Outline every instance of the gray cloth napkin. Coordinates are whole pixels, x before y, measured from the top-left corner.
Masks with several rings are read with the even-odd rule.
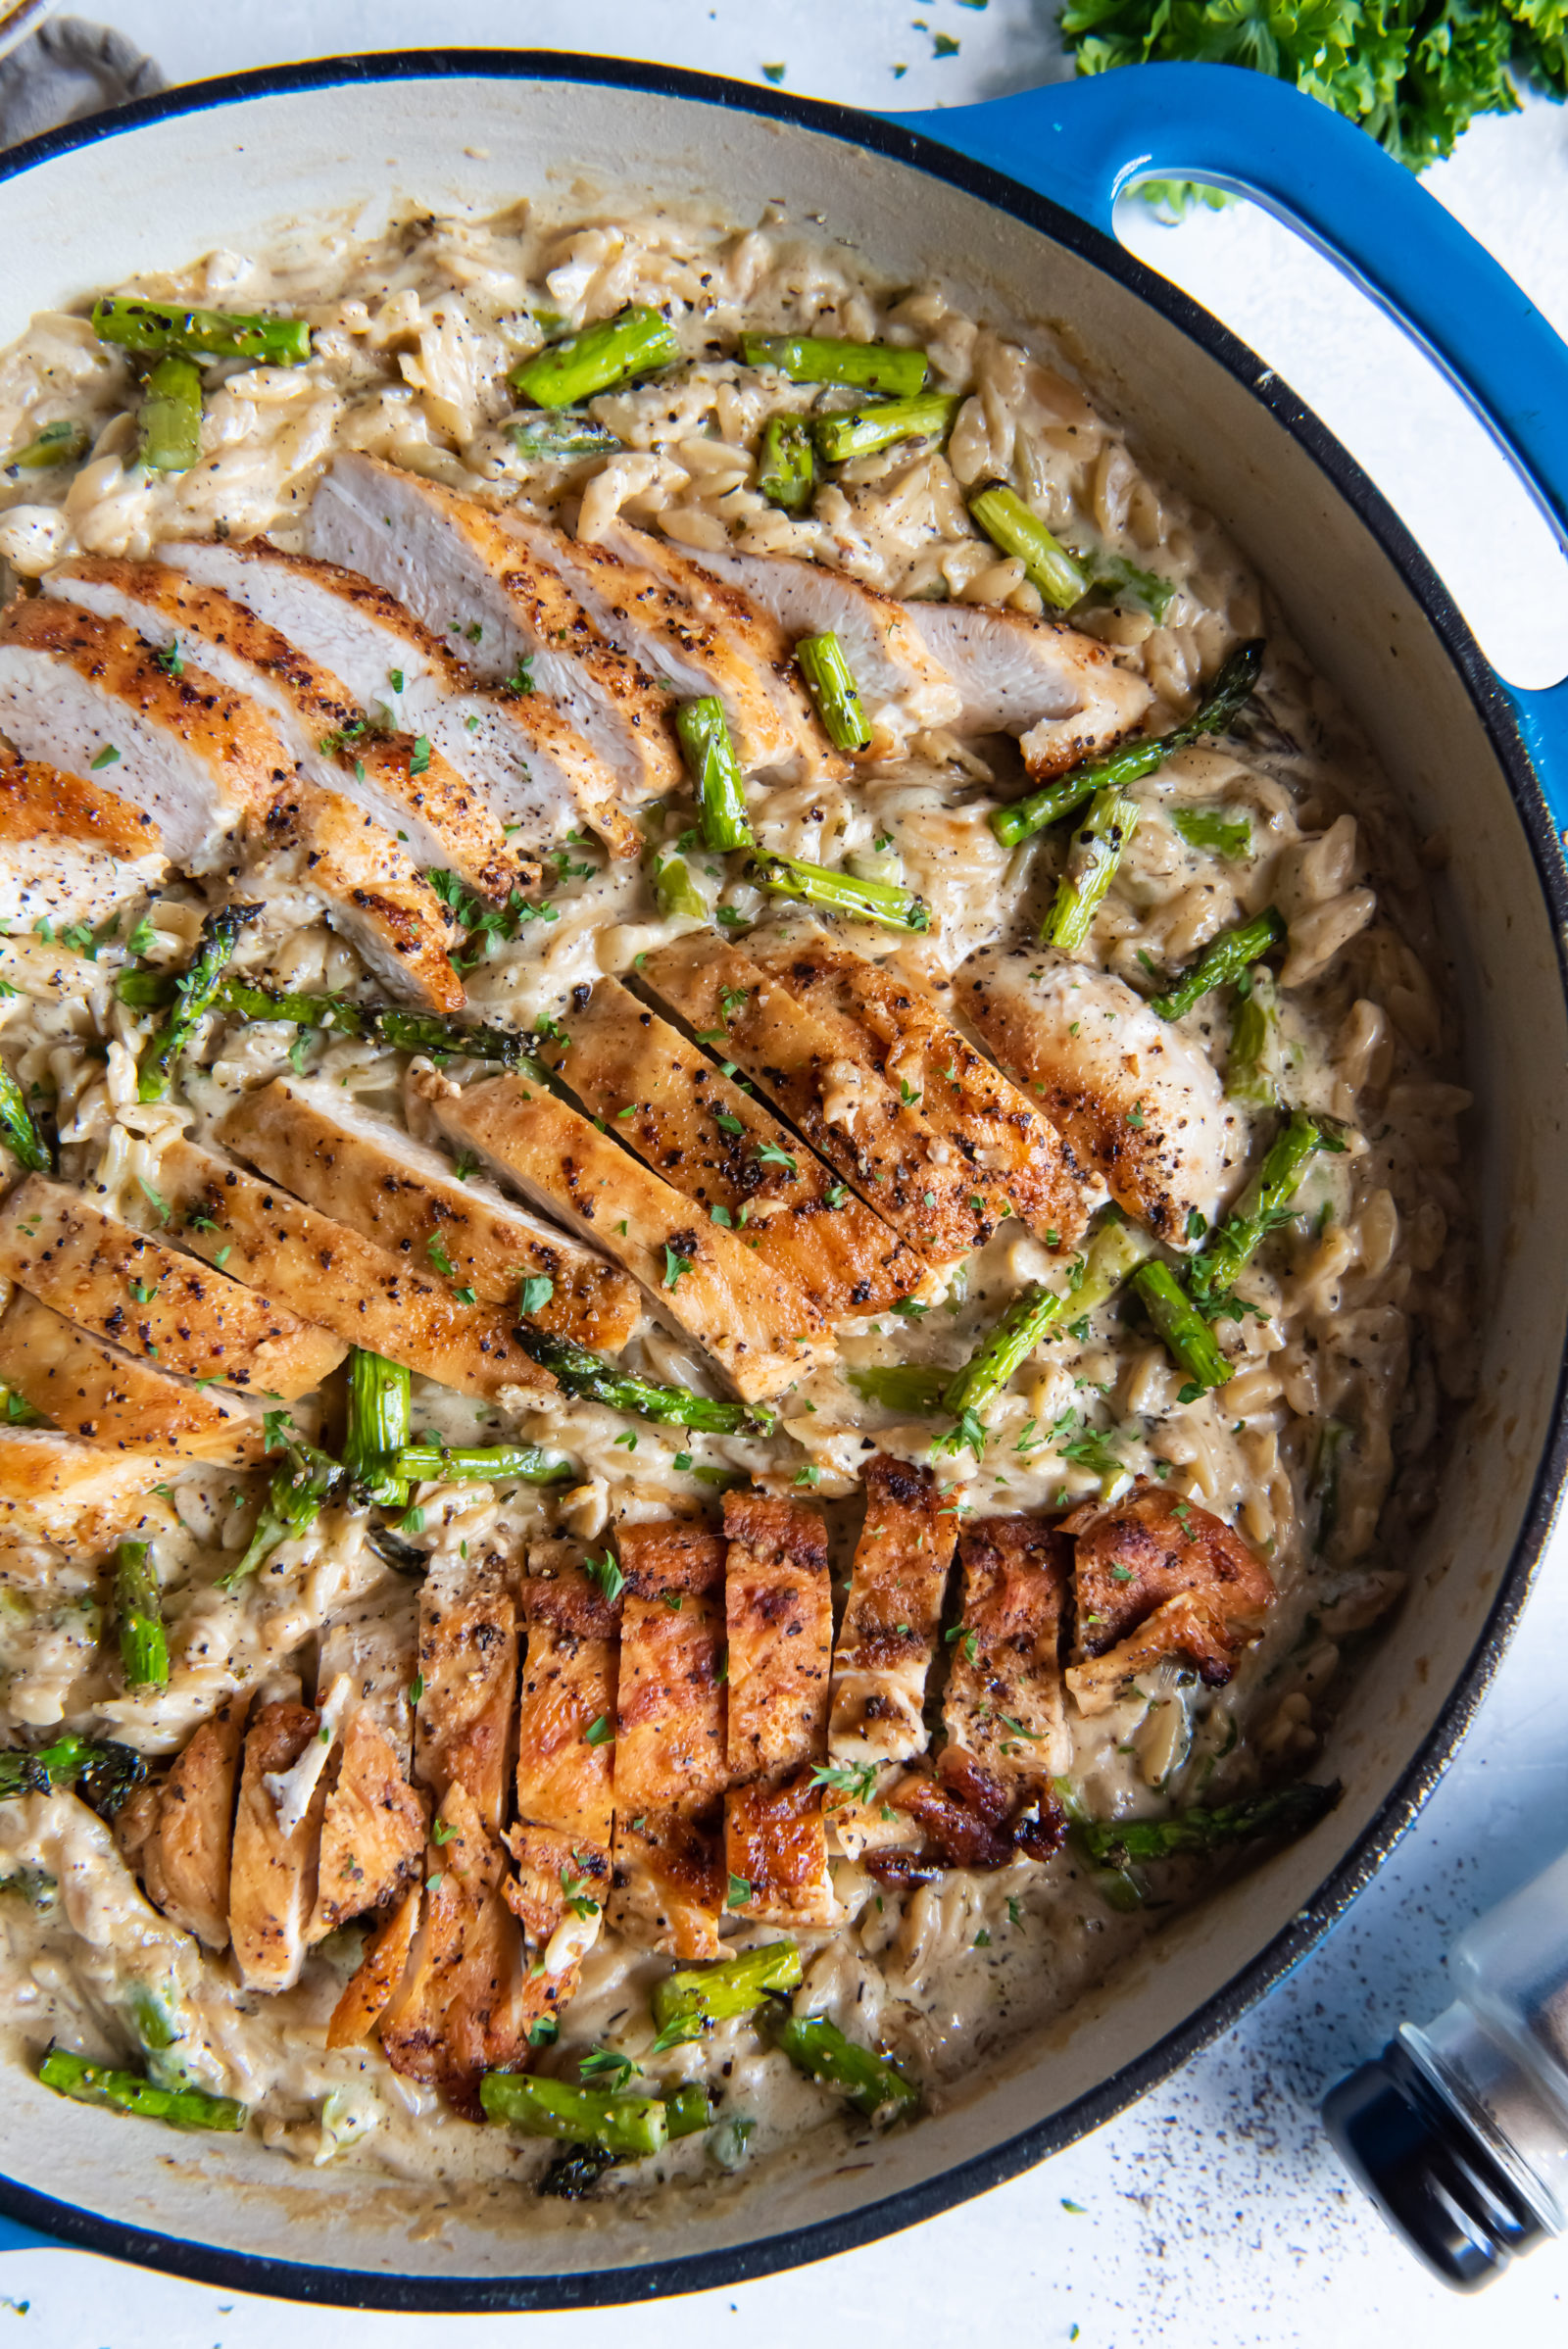
[[[43,131],[166,88],[166,78],[156,63],[142,55],[124,35],[111,28],[71,16],[49,22],[0,62],[0,149],[18,144]]]

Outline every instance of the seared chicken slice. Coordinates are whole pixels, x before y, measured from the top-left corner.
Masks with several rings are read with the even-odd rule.
[[[104,1448],[162,1452],[240,1465],[261,1455],[264,1437],[259,1413],[243,1400],[190,1383],[90,1338],[54,1309],[18,1289],[0,1319],[0,1379],[62,1432]]]
[[[317,1896],[305,1936],[311,1945],[346,1922],[403,1896],[419,1882],[427,1831],[425,1804],[406,1782],[392,1746],[365,1705],[351,1711],[343,1734],[335,1777],[329,1779],[320,1835]]]
[[[764,677],[734,629],[714,625],[671,578],[669,565],[645,566],[603,544],[578,541],[514,506],[502,515],[504,526],[532,562],[561,578],[605,637],[655,676],[666,679],[681,702],[712,695],[721,702],[738,760],[745,771],[797,763],[796,730],[783,723]],[[802,710],[799,732],[809,733],[809,710]]]
[[[719,1927],[726,1903],[722,1792],[728,1781],[724,1673],[726,1544],[700,1524],[668,1520],[620,1527],[617,1540],[624,1584],[618,1690],[612,1925],[634,1942],[688,1961],[720,1955]]]
[[[152,1496],[156,1486],[170,1482],[190,1464],[176,1455],[141,1450],[124,1452],[91,1445],[46,1427],[0,1427],[0,1542],[17,1539],[100,1545],[130,1530],[151,1514],[155,1533],[169,1524],[162,1502]]]
[[[929,653],[940,661],[962,695],[962,710],[953,726],[961,733],[1002,732],[1022,736],[1031,773],[1041,780],[1109,747],[1144,715],[1152,696],[1144,679],[1117,666],[1104,646],[1061,622],[1037,618],[994,607],[911,600],[903,609]]]
[[[1132,1495],[1112,1505],[1085,1504],[1060,1521],[1062,1533],[1074,1540],[1075,1644],[1066,1683],[1084,1713],[1104,1711],[1128,1681],[1159,1660],[1179,1656],[1194,1664],[1208,1687],[1229,1681],[1237,1652],[1256,1637],[1276,1590],[1271,1576],[1239,1534],[1211,1511],[1153,1487],[1141,1484]]]
[[[423,734],[457,773],[487,798],[492,812],[520,848],[539,849],[587,823],[617,856],[639,855],[642,837],[615,804],[614,779],[575,728],[542,694],[500,686],[482,692],[443,644],[385,590],[336,563],[285,553],[261,538],[244,542],[187,542],[160,548],[161,557],[203,585],[220,589],[278,630],[312,660],[338,676],[363,709],[390,706],[405,733]]]
[[[313,1708],[287,1701],[265,1705],[255,1714],[246,1737],[230,1862],[229,1928],[235,1964],[245,1989],[274,1993],[290,1988],[298,1981],[306,1951],[306,1927],[316,1900],[318,1845],[326,1794],[324,1779],[318,1783],[304,1817],[288,1833],[279,1817],[276,1796],[268,1780],[288,1772],[318,1736],[321,1720]]]
[[[238,1692],[224,1701],[213,1717],[198,1727],[155,1792],[156,1818],[133,1862],[150,1900],[163,1913],[215,1952],[226,1949],[229,1940],[230,1848],[235,1817],[237,1770],[250,1697]]]
[[[517,1669],[517,1637],[514,1604],[509,1591],[490,1569],[449,1557],[432,1567],[421,1588],[419,1607],[418,1694],[415,1717],[415,1776],[442,1803],[455,1784],[464,1786],[489,1832],[498,1833],[507,1812]]]
[[[940,660],[928,650],[915,626],[911,609],[837,570],[792,558],[704,551],[701,564],[720,581],[736,587],[774,617],[790,640],[829,630],[837,635],[857,683],[872,740],[869,758],[882,760],[904,756],[912,733],[953,724],[960,715],[963,696]]]
[[[477,2087],[486,2069],[514,2067],[527,2055],[529,2026],[555,2004],[544,1977],[531,1982],[520,1933],[505,1897],[506,1856],[464,1785],[454,1783],[443,1799],[437,1824],[442,1838],[430,1844],[423,1921],[412,1949],[405,1980],[380,2018],[381,2045],[395,2071],[440,2087],[458,2110],[475,2121],[483,2118]]]
[[[1055,1129],[1033,1109],[1028,1100],[950,1024],[935,997],[906,979],[836,944],[819,929],[796,925],[785,931],[762,929],[748,938],[746,952],[804,1006],[829,1006],[863,1033],[874,1064],[905,1101],[912,1094],[925,1119],[961,1161],[999,1218],[1007,1208],[1055,1249],[1073,1242],[1089,1218],[1083,1186]]]
[[[500,899],[533,873],[520,864],[487,800],[454,772],[428,739],[393,729],[385,685],[375,701],[362,706],[347,686],[246,607],[218,589],[203,587],[163,563],[81,557],[55,567],[42,581],[44,594],[124,623],[172,659],[191,660],[227,690],[257,704],[302,774],[320,789],[337,792],[406,846],[417,866],[449,868],[481,894]]]
[[[839,1913],[828,1873],[821,1788],[810,1784],[813,1766],[826,1763],[833,1623],[826,1528],[819,1514],[793,1500],[730,1492],[724,1497],[724,1523],[728,1544],[725,1590],[728,1665],[727,1757],[732,1783],[724,1798],[727,1875],[749,1888],[743,1896],[732,1882],[728,1906],[749,1918],[775,1923],[831,1924]]]
[[[829,743],[797,667],[793,641],[769,612],[735,584],[724,581],[669,540],[634,529],[618,514],[595,539],[622,562],[650,574],[691,606],[701,621],[737,655],[745,659],[768,694],[788,753],[767,762],[799,780],[838,777],[847,771],[849,760]]]
[[[0,1222],[0,1277],[17,1283],[72,1321],[168,1372],[198,1378],[220,1378],[232,1387],[292,1399],[314,1389],[345,1358],[345,1343],[223,1274],[175,1251],[111,1215],[70,1187],[34,1174],[11,1195]]]
[[[849,1595],[834,1651],[829,1749],[833,1762],[858,1767],[904,1759],[924,1751],[930,1738],[922,1716],[927,1678],[939,1648],[941,1613],[958,1527],[955,1503],[928,1470],[880,1453],[865,1463],[866,1514],[855,1555]]]
[[[475,1173],[460,1176],[451,1159],[321,1080],[282,1079],[244,1097],[219,1127],[220,1138],[235,1152],[324,1213],[334,1215],[376,1246],[423,1269],[433,1267],[485,1302],[515,1307],[520,1281],[543,1279],[550,1293],[528,1315],[542,1327],[591,1348],[617,1352],[642,1319],[641,1297],[627,1274],[515,1204]]]
[[[497,514],[429,481],[362,455],[339,456],[317,488],[308,522],[310,553],[357,570],[393,594],[486,683],[515,679],[552,700],[615,777],[621,797],[632,803],[674,787],[682,773],[670,724],[671,697],[633,660],[611,644],[556,571],[535,560]]]
[[[715,1049],[749,1076],[823,1158],[930,1264],[945,1271],[987,1241],[1007,1202],[1000,1185],[979,1177],[927,1119],[911,1086],[889,1079],[864,1030],[823,1002],[798,1000],[793,978],[768,973],[740,950],[701,934],[649,954],[640,977],[698,1035],[723,1036]]]
[[[651,1303],[713,1356],[748,1402],[767,1398],[831,1355],[833,1343],[824,1323],[797,1289],[781,1294],[777,1280],[737,1238],[711,1222],[676,1191],[598,1132],[593,1123],[520,1076],[511,1074],[432,1098],[435,1118],[453,1145],[471,1153],[533,1200],[604,1246],[641,1284]]]
[[[57,929],[83,920],[99,923],[129,899],[156,889],[170,870],[155,817],[87,778],[45,763],[21,759],[0,742],[0,923],[21,931],[46,920]]]
[[[422,1886],[411,1890],[367,1945],[365,1957],[340,1997],[328,2024],[325,2041],[328,2050],[361,2043],[367,2038],[404,1977],[419,1924],[423,1895]]]
[[[390,1745],[400,1772],[407,1777],[412,1767],[414,1726],[412,1689],[417,1670],[417,1595],[400,1577],[391,1577],[335,1614],[321,1632],[318,1668],[318,1687],[332,1689],[341,1679],[348,1679],[356,1702],[368,1714]]]
[[[892,1308],[904,1297],[926,1295],[932,1283],[928,1267],[750,1094],[722,1075],[698,1048],[642,1004],[613,978],[600,980],[587,1006],[569,1013],[565,1050],[544,1045],[540,1052],[588,1109],[711,1220],[730,1226],[786,1289],[799,1289],[827,1325]]]
[[[1243,1142],[1236,1114],[1226,1102],[1220,1078],[1206,1056],[1118,979],[1042,946],[981,948],[954,975],[957,1004],[1004,1067],[1039,1103],[1087,1177],[1103,1182],[1120,1207],[1174,1248],[1191,1246],[1191,1234],[1214,1222],[1238,1173]]]
[[[24,757],[47,759],[81,773],[109,771],[120,790],[152,817],[161,832],[164,855],[188,871],[205,872],[232,865],[245,819],[269,807],[294,767],[275,736],[248,704],[194,668],[172,676],[131,629],[41,596],[14,601],[0,612],[0,729]]]
[[[534,1937],[549,1942],[573,1901],[596,1904],[579,1922],[590,1930],[577,1939],[576,1955],[596,1936],[609,1872],[614,1795],[614,1746],[619,1611],[581,1566],[567,1563],[556,1544],[536,1544],[519,1595],[526,1633],[516,1728],[516,1809],[523,1841],[513,1845],[527,1877],[539,1877],[540,1844],[533,1831],[546,1831],[548,1884],[543,1887],[556,1912],[547,1925],[538,1885],[529,1884],[534,1905],[529,1921]],[[547,1954],[547,1968],[559,1972],[559,1954]],[[589,1880],[582,1890],[572,1891],[573,1878]]]
[[[1039,1520],[1002,1517],[970,1521],[960,1531],[961,1616],[942,1710],[950,1748],[960,1748],[988,1778],[1008,1790],[1042,1784],[1071,1767],[1072,1740],[1065,1719],[1058,1648],[1070,1552],[1058,1527]]]
[[[464,1004],[465,991],[450,958],[461,938],[450,912],[392,837],[339,794],[326,792],[297,778],[286,782],[267,809],[247,823],[245,887],[248,895],[270,895],[272,916],[285,922],[298,905],[298,920],[309,920],[311,907],[319,906],[330,925],[352,944],[369,971],[393,993],[427,1010],[452,1011]]]
[[[489,1400],[515,1387],[537,1396],[555,1392],[554,1381],[534,1364],[514,1339],[513,1316],[496,1305],[463,1303],[452,1290],[283,1192],[187,1142],[169,1144],[160,1159],[159,1190],[186,1246],[210,1261],[222,1252],[224,1269],[233,1278],[283,1298],[296,1312],[307,1311],[347,1345],[378,1351],[461,1393]]]

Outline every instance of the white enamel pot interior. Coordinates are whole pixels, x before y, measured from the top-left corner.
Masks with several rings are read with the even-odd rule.
[[[392,189],[435,211],[489,211],[525,193],[555,203],[694,198],[743,223],[773,200],[863,252],[895,283],[936,273],[994,323],[1063,327],[1100,402],[1125,422],[1147,460],[1215,514],[1273,586],[1309,657],[1358,714],[1421,832],[1463,843],[1442,886],[1477,1109],[1474,1164],[1484,1219],[1477,1398],[1452,1448],[1442,1504],[1410,1568],[1414,1590],[1354,1684],[1321,1769],[1344,1780],[1343,1802],[1313,1833],[1171,1927],[1051,2031],[977,2060],[960,2092],[917,2126],[853,2155],[836,2129],[701,2198],[670,2197],[647,2215],[612,2203],[587,2211],[504,2190],[464,2201],[376,2176],[298,2167],[251,2142],[185,2140],[62,2102],[13,2071],[0,2117],[0,2207],[59,2237],[248,2289],[402,2307],[564,2306],[698,2288],[825,2254],[897,2228],[1013,2174],[1100,2123],[1233,2020],[1325,1932],[1413,1815],[1463,1730],[1518,1612],[1554,1506],[1562,1465],[1561,1372],[1568,1304],[1568,1031],[1559,945],[1561,858],[1502,697],[1437,581],[1365,479],[1279,381],[1186,299],[1069,215],[902,132],[849,114],[653,69],[564,57],[443,56],[306,67],[177,92],[45,141],[0,168],[1,340],[20,333],[32,313],[219,246],[245,247],[289,214],[359,207]]]

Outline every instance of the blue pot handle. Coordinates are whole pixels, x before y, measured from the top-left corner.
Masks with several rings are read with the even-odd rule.
[[[1229,66],[1163,65],[1124,69],[975,105],[892,119],[1057,201],[1109,234],[1117,194],[1145,178],[1195,179],[1250,196],[1300,232],[1424,347],[1509,457],[1568,552],[1568,350],[1511,278],[1408,171],[1348,121],[1272,77]],[[1505,688],[1557,825],[1568,824],[1568,680],[1543,692]]]

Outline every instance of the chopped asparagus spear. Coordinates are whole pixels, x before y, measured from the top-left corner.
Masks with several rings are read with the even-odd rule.
[[[943,1395],[944,1408],[958,1420],[965,1411],[978,1413],[996,1397],[1059,1318],[1070,1295],[1034,1283],[1016,1297],[965,1365],[952,1379]]]
[[[180,355],[186,357],[250,359],[261,365],[295,366],[311,357],[311,329],[305,319],[250,316],[150,301],[136,295],[100,298],[90,315],[97,338],[147,356]]]
[[[260,905],[226,905],[204,919],[195,954],[187,970],[177,978],[174,1000],[168,1016],[145,1047],[138,1070],[138,1099],[145,1103],[166,1099],[174,1065],[202,1017],[213,1006],[243,928],[263,912]]]
[[[1271,906],[1252,919],[1214,937],[1197,961],[1174,986],[1150,1000],[1152,1008],[1166,1020],[1181,1017],[1216,987],[1230,984],[1285,937],[1286,925],[1277,910]]]
[[[87,425],[77,419],[59,419],[44,426],[36,436],[3,461],[3,469],[40,470],[75,461],[84,455],[91,441]]]
[[[514,2073],[489,2072],[480,2080],[480,2100],[487,2118],[536,2135],[557,2137],[630,2159],[660,2152],[667,2139],[665,2105],[657,2099],[633,2097],[574,2086],[554,2079]]]
[[[613,454],[623,446],[617,436],[585,415],[544,409],[509,420],[504,427],[518,456],[529,461],[554,462]]]
[[[526,1050],[527,1039],[521,1034],[481,1024],[406,1011],[390,1006],[375,1006],[368,1012],[368,1030],[392,1049],[438,1058],[459,1056],[496,1060],[534,1076],[537,1082],[546,1083],[545,1077]]]
[[[1128,1223],[1117,1208],[1109,1207],[1098,1223],[1085,1252],[1083,1274],[1075,1283],[1070,1280],[1057,1319],[1074,1321],[1107,1303],[1133,1272],[1152,1254],[1154,1244],[1149,1233]]]
[[[1105,896],[1125,849],[1136,830],[1140,814],[1138,803],[1113,785],[1097,792],[1082,823],[1076,827],[1069,850],[1067,870],[1058,883],[1054,901],[1041,928],[1042,941],[1065,953],[1076,953],[1087,942],[1098,907]]]
[[[390,1459],[393,1475],[409,1482],[462,1482],[515,1480],[538,1485],[557,1483],[576,1475],[572,1461],[531,1445],[517,1444],[489,1447],[445,1447],[433,1439],[418,1439],[404,1444]]]
[[[797,859],[764,856],[750,869],[748,877],[766,894],[800,899],[810,904],[910,932],[925,933],[931,928],[930,910],[920,897],[895,884],[862,879]]]
[[[1155,621],[1162,621],[1177,592],[1174,583],[1102,548],[1086,553],[1074,549],[1074,556],[1088,574],[1091,593],[1099,591],[1119,604],[1130,598],[1142,604]]]
[[[721,701],[710,695],[682,705],[676,712],[676,729],[687,768],[696,789],[704,845],[719,854],[754,846],[755,837],[747,813],[744,780],[733,749]]]
[[[1192,717],[1163,737],[1140,737],[1069,770],[1039,790],[994,812],[990,820],[994,834],[1004,846],[1013,846],[1065,815],[1102,787],[1126,786],[1158,769],[1171,755],[1210,733],[1223,733],[1255,689],[1264,651],[1262,640],[1250,640],[1229,657]]]
[[[788,513],[800,513],[809,505],[815,485],[814,450],[808,424],[798,416],[774,416],[763,428],[759,459],[758,489],[766,502]]]
[[[661,312],[647,305],[628,305],[612,318],[590,325],[550,345],[513,370],[508,379],[513,389],[544,410],[578,407],[590,397],[627,379],[671,366],[681,358],[680,343]]]
[[[163,2087],[134,2073],[105,2066],[52,2045],[39,2066],[38,2078],[44,2085],[75,2100],[161,2121],[185,2129],[230,2132],[242,2129],[248,2121],[248,2108],[238,2100],[189,2087]]]
[[[939,1411],[952,1375],[941,1367],[898,1363],[845,1369],[846,1382],[864,1399],[891,1409],[923,1416]]]
[[[969,498],[969,513],[978,525],[1004,553],[1023,562],[1026,574],[1048,604],[1058,610],[1067,610],[1083,598],[1089,586],[1087,574],[1009,485],[993,480]]]
[[[1217,854],[1227,861],[1237,861],[1247,857],[1251,851],[1252,833],[1250,821],[1245,812],[1228,816],[1221,807],[1180,807],[1171,811],[1171,822],[1185,844],[1192,848]]]
[[[650,867],[650,878],[661,912],[667,918],[708,919],[709,907],[693,879],[684,858],[678,856],[662,856],[655,853]]]
[[[120,1542],[116,1555],[115,1603],[120,1625],[119,1637],[121,1656],[127,1688],[162,1688],[168,1685],[170,1670],[167,1637],[162,1617],[160,1586],[149,1542],[126,1539]]]
[[[652,1995],[653,2015],[659,2030],[656,2052],[700,2037],[717,2021],[753,2013],[770,1993],[795,1989],[803,1979],[802,1957],[794,1941],[770,1942],[714,1964],[678,1970],[657,1984]]]
[[[35,1748],[10,1747],[0,1749],[0,1801],[34,1792],[47,1792],[59,1786],[70,1786],[100,1815],[112,1816],[135,1786],[145,1779],[147,1765],[141,1756],[120,1743],[91,1741],[74,1733],[64,1733],[45,1746]]]
[[[552,1373],[567,1394],[638,1416],[702,1432],[735,1435],[770,1433],[775,1416],[764,1407],[701,1397],[681,1388],[662,1386],[639,1378],[580,1346],[525,1322],[514,1333],[529,1355]]]
[[[357,1038],[374,1038],[392,1049],[442,1058],[462,1056],[498,1061],[523,1070],[542,1084],[550,1081],[527,1052],[528,1038],[518,1032],[384,1005],[361,1003],[340,996],[277,992],[226,973],[219,984],[214,1001],[226,1011],[246,1021],[275,1020]],[[177,976],[164,971],[139,970],[122,973],[114,986],[118,999],[136,1008],[161,1008],[177,1000]]]
[[[1232,1099],[1262,1106],[1275,1106],[1278,1101],[1278,1087],[1271,1063],[1278,1027],[1277,999],[1273,979],[1266,970],[1248,974],[1250,985],[1239,981],[1225,1079],[1226,1094]]]
[[[747,335],[741,336],[741,357],[746,366],[773,367],[793,381],[852,385],[877,391],[892,397],[907,397],[919,392],[926,382],[929,366],[922,350],[806,335]]]
[[[828,464],[843,464],[916,437],[945,438],[962,402],[956,396],[926,391],[915,397],[884,400],[867,407],[822,416],[813,424],[813,438],[818,456]]]
[[[194,361],[175,355],[159,360],[148,376],[138,414],[141,461],[151,473],[181,473],[198,464],[201,450],[202,375]]]
[[[411,1428],[411,1374],[407,1366],[368,1349],[354,1348],[350,1355],[343,1466],[368,1503],[400,1506],[407,1500],[407,1479],[395,1457],[410,1439]]]
[[[870,746],[871,737],[855,678],[836,633],[829,631],[802,638],[796,645],[796,658],[829,738],[838,749],[861,752]]]
[[[851,2040],[826,2018],[789,2015],[772,2023],[774,2040],[797,2067],[824,2084],[836,2089],[866,2118],[901,2118],[920,2103],[920,2090],[900,2069]]]
[[[1345,1145],[1328,1120],[1295,1111],[1271,1144],[1260,1169],[1250,1181],[1206,1248],[1191,1262],[1190,1279],[1193,1296],[1202,1309],[1212,1313],[1269,1232],[1290,1218],[1291,1204],[1312,1155],[1321,1149],[1341,1152]]]
[[[1098,1862],[1114,1865],[1152,1861],[1184,1853],[1206,1852],[1229,1843],[1305,1834],[1337,1803],[1341,1789],[1337,1782],[1326,1786],[1298,1783],[1209,1809],[1192,1808],[1162,1820],[1130,1820],[1082,1823],[1074,1828],[1074,1838]]]
[[[1134,1285],[1170,1354],[1200,1391],[1211,1391],[1225,1385],[1233,1375],[1232,1366],[1223,1353],[1207,1321],[1182,1289],[1173,1272],[1161,1261],[1146,1262],[1134,1276]]]
[[[37,1131],[18,1080],[5,1063],[0,1060],[0,1141],[28,1171],[52,1172],[53,1161]]]
[[[286,1445],[284,1458],[272,1475],[249,1543],[238,1562],[215,1587],[226,1592],[235,1589],[286,1540],[298,1538],[309,1532],[326,1501],[344,1492],[348,1484],[347,1471],[337,1462],[303,1441],[293,1440]]]
[[[709,2126],[712,2116],[708,2090],[702,2082],[692,2082],[683,2086],[675,2094],[663,2099],[667,2137],[671,2141],[696,2133]]]

